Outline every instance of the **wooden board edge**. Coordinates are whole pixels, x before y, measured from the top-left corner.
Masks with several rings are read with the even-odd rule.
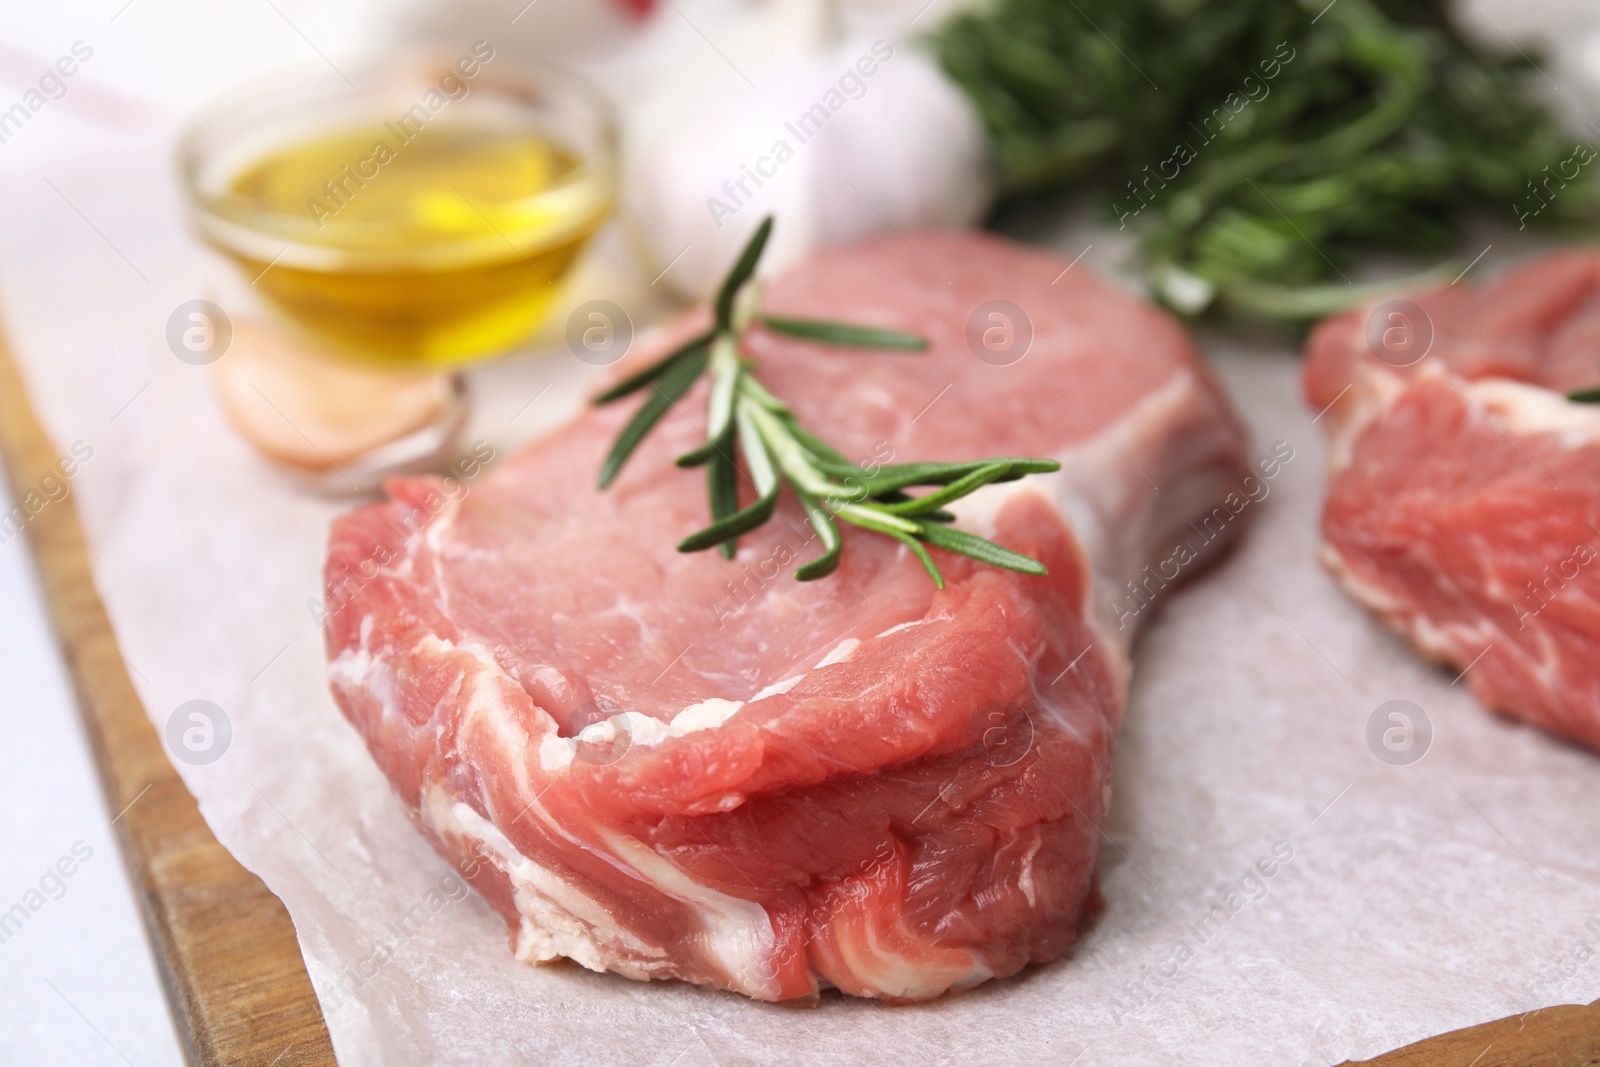
[[[1350,1062],[1340,1067],[1354,1067],[1358,1064],[1379,1067],[1593,1067],[1600,1064],[1600,1000],[1587,1006],[1563,1005],[1537,1010],[1432,1037],[1367,1060]]]
[[[48,476],[70,486],[56,468],[61,456],[32,409],[21,371],[0,336],[0,450],[17,505],[29,516],[24,524],[50,615],[72,681],[122,854],[189,1062],[200,1067],[319,1067],[336,1063],[330,1040],[288,913],[279,899],[216,840],[169,760],[126,670],[111,623],[95,586],[86,541],[71,493],[44,492],[40,481]],[[29,493],[40,506],[36,513],[28,505]]]

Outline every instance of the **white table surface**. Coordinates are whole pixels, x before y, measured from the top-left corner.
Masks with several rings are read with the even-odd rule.
[[[107,811],[55,637],[47,621],[26,537],[19,536],[0,546],[0,720],[6,727],[0,769],[0,913],[9,909],[46,878],[44,905],[0,945],[0,999],[6,1024],[0,1027],[0,1063],[84,1067],[125,1064],[137,1067],[182,1063],[170,1017],[114,838],[113,811]],[[74,874],[62,879],[55,865],[65,855]],[[0,488],[0,511],[12,507],[10,494]],[[80,864],[71,858],[74,846],[89,858]]]
[[[46,877],[47,901],[19,931],[0,944],[0,1064],[163,1065],[183,1062],[114,837],[113,812],[106,809],[57,645],[44,613],[33,563],[23,536],[0,545],[0,721],[7,727],[0,768],[0,913],[20,901],[75,846],[90,856],[60,886]],[[428,4],[374,0],[328,6],[311,0],[241,0],[201,5],[181,0],[102,0],[43,4],[7,4],[0,12],[0,106],[9,105],[60,55],[81,39],[96,50],[61,101],[53,101],[0,149],[0,170],[69,174],[106,141],[169,139],[178,120],[219,88],[263,69],[316,60],[318,51],[340,57],[370,50],[375,40],[448,19],[422,11]],[[1593,0],[1475,0],[1468,15],[1489,38],[1594,22]],[[486,2],[460,5],[468,21],[495,6]],[[26,269],[25,263],[0,263],[0,273]],[[13,505],[0,481],[0,511]]]

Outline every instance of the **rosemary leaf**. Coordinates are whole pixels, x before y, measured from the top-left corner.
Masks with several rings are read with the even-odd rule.
[[[632,393],[663,375],[681,360],[689,356],[698,349],[708,346],[714,338],[715,332],[707,332],[693,338],[665,357],[630,376],[594,398],[593,403],[597,406],[605,405]]]
[[[717,330],[728,334],[732,332],[734,302],[738,292],[752,276],[772,230],[774,216],[768,215],[761,223],[745,247],[734,267],[725,280],[715,300],[715,319]]]
[[[713,446],[708,468],[708,495],[713,521],[719,521],[737,511],[737,471],[733,454],[733,445],[731,437]],[[719,550],[725,559],[732,560],[737,548],[736,539],[729,539],[722,542]]]
[[[1043,564],[1029,557],[1005,548],[983,538],[948,526],[923,524],[922,538],[930,544],[964,555],[984,563],[1028,574],[1043,575],[1048,572]]]
[[[752,479],[761,495],[776,493],[779,486],[779,478],[771,452],[758,427],[756,414],[760,409],[745,399],[735,414],[739,444],[745,455]]]
[[[919,515],[940,509],[943,504],[962,498],[984,485],[997,480],[1009,470],[1003,463],[992,463],[982,467],[936,491],[901,503],[880,504],[881,509],[892,514],[901,515]]]
[[[862,469],[851,462],[821,439],[806,431],[792,415],[781,419],[782,423],[807,451],[818,461],[817,465],[827,473],[837,476],[839,471],[846,473],[858,472]]]
[[[742,374],[737,365],[738,359],[732,338],[723,334],[712,344],[710,362],[713,375],[709,406],[709,415],[707,433],[711,439],[719,439],[725,435],[732,424],[735,400]]]
[[[1004,465],[1006,470],[993,481],[1010,481],[1032,473],[1046,473],[1059,470],[1060,464],[1054,460],[1030,458],[996,458],[961,463],[919,463],[885,466],[866,481],[868,495],[877,497],[887,492],[915,485],[947,485],[989,465]]]
[[[902,491],[893,491],[874,498],[879,504],[889,504],[906,503],[917,499]],[[936,509],[917,515],[922,521],[953,522],[957,517],[951,512],[941,509]]]
[[[908,546],[916,556],[932,579],[937,589],[944,589],[946,584],[941,573],[920,539],[895,531],[889,535]]]
[[[847,521],[854,525],[876,532],[887,534],[901,532],[910,535],[920,534],[920,525],[912,520],[888,514],[874,505],[863,506],[846,501],[842,502],[835,500],[833,510],[837,518]]]
[[[1568,400],[1579,403],[1592,404],[1600,404],[1600,385],[1570,392],[1566,394]]]
[[[718,443],[709,439],[704,444],[676,458],[675,463],[680,468],[692,468],[704,465],[710,461],[718,449]]]
[[[831,575],[837,568],[840,560],[842,543],[838,529],[832,515],[811,496],[791,484],[791,488],[799,501],[809,523],[822,542],[824,554],[799,567],[795,572],[795,579],[802,581],[812,581]]]
[[[750,505],[721,518],[710,526],[680,541],[676,548],[681,552],[697,552],[732,541],[741,535],[759,527],[768,521],[773,513],[778,495],[778,487],[776,483],[769,492]]]
[[[742,390],[745,394],[775,415],[786,416],[790,414],[787,406],[775,397],[751,374],[745,374],[741,380]]]
[[[705,349],[700,349],[673,363],[654,383],[654,390],[620,433],[603,463],[598,486],[604,490],[611,484],[631,454],[671,405],[689,389],[705,368],[709,357]]]
[[[684,552],[700,551],[732,540],[768,521],[773,513],[781,485],[771,457],[760,435],[746,411],[740,411],[737,416],[738,440],[760,497],[754,503],[717,520],[710,527],[686,538],[678,544],[678,550]]]
[[[760,320],[765,327],[778,334],[839,346],[910,351],[925,351],[928,347],[927,339],[905,331],[818,320],[770,316],[763,316]]]

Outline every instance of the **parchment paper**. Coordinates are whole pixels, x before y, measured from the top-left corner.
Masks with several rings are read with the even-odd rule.
[[[1103,915],[1066,959],[935,1003],[899,1009],[834,997],[808,1012],[674,984],[644,985],[563,964],[536,970],[511,961],[500,918],[450,880],[450,868],[424,844],[328,695],[314,615],[327,522],[345,505],[307,495],[267,468],[221,421],[203,370],[177,361],[165,344],[166,318],[182,302],[202,296],[248,311],[248,287],[185,236],[163,155],[130,148],[55,175],[59,199],[33,173],[0,179],[10,204],[29,205],[0,235],[5,323],[43,419],[64,451],[79,440],[94,449],[71,483],[93,547],[97,577],[138,690],[161,731],[181,703],[204,698],[225,711],[233,736],[212,764],[176,763],[217,837],[281,896],[291,913],[343,1064],[630,1063],[1066,1063],[1329,1064],[1529,1008],[1595,998],[1600,979],[1600,758],[1484,712],[1450,674],[1428,667],[1345,598],[1313,561],[1322,451],[1297,389],[1298,362],[1286,347],[1209,344],[1210,354],[1252,426],[1262,456],[1284,441],[1294,454],[1250,513],[1254,528],[1242,551],[1168,601],[1140,644],[1102,865]],[[476,371],[472,439],[507,449],[573,410],[592,371],[561,349]],[[1433,725],[1427,755],[1407,767],[1380,761],[1366,738],[1372,712],[1394,698],[1414,701]],[[574,286],[573,300],[626,291],[629,283],[592,271]],[[1078,269],[1116,251],[1107,240]]]

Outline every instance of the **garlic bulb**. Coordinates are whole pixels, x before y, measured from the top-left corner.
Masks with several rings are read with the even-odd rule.
[[[752,82],[708,92],[701,78],[662,79],[647,101],[631,108],[626,126],[623,214],[636,243],[663,283],[688,297],[706,297],[762,217],[773,212],[779,220],[764,266],[778,271],[820,245],[850,240],[880,230],[970,224],[981,216],[992,196],[984,129],[972,106],[927,54],[908,42],[859,36],[749,71]]]

